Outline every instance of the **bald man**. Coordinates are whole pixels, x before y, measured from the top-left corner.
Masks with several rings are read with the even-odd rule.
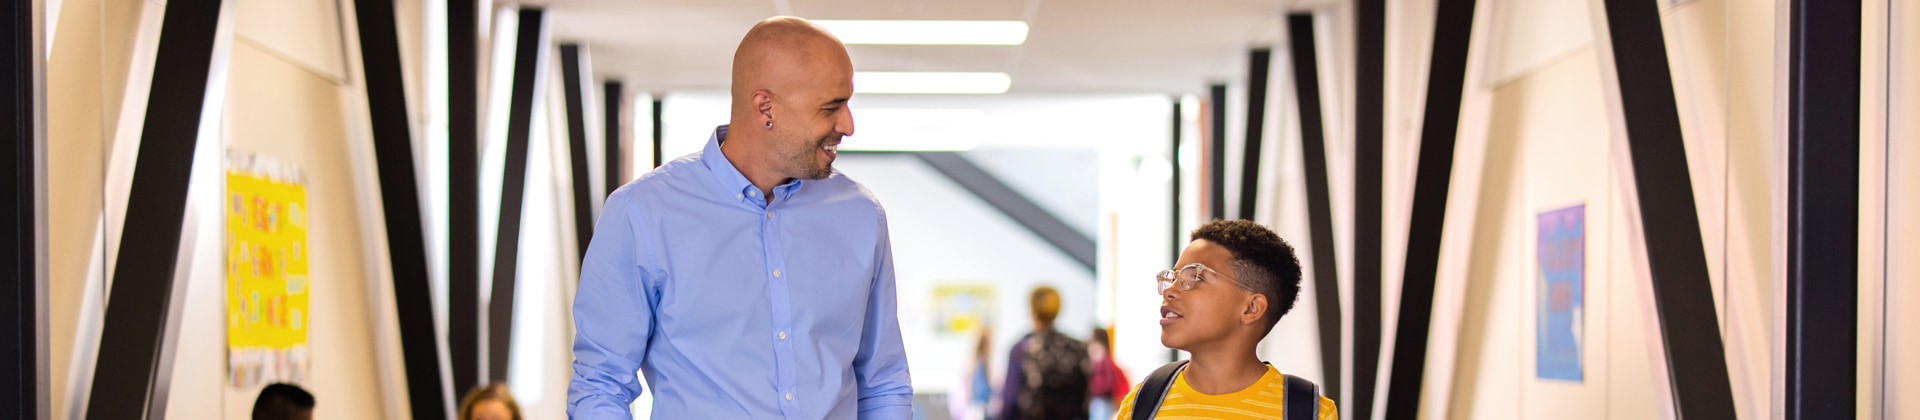
[[[642,390],[635,370],[642,371],[653,394],[653,418],[798,419],[910,419],[912,391],[896,313],[896,289],[885,211],[868,190],[831,167],[842,138],[855,132],[850,109],[852,65],[843,44],[819,27],[799,18],[777,17],[755,24],[738,47],[733,61],[731,123],[715,129],[703,150],[671,161],[617,190],[608,198],[584,262],[575,303],[574,373],[569,387],[568,412],[574,418],[630,418],[628,406]]]

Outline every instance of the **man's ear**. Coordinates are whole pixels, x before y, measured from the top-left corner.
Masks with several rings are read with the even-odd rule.
[[[1267,309],[1268,303],[1265,295],[1258,293],[1249,293],[1250,297],[1246,301],[1242,314],[1239,314],[1240,321],[1244,324],[1252,324],[1262,320]]]
[[[772,93],[768,90],[762,89],[753,92],[750,98],[751,104],[754,110],[755,123],[766,127],[773,119],[772,111],[774,98]]]

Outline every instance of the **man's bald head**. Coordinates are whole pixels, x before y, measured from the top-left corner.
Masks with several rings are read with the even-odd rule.
[[[852,65],[844,45],[824,28],[797,17],[779,16],[764,20],[756,24],[743,39],[734,56],[731,93],[738,113],[753,92],[764,89],[785,96],[796,89],[808,89],[851,84]]]
[[[832,175],[831,166],[842,138],[854,132],[852,115],[846,104],[853,94],[851,61],[844,46],[836,38],[819,26],[796,17],[776,17],[759,22],[747,34],[736,51],[733,63],[730,128],[720,148],[742,173],[765,192],[787,179],[822,179]]]

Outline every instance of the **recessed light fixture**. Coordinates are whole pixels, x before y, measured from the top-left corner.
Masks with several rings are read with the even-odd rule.
[[[1011,81],[1010,76],[1003,72],[856,72],[852,78],[856,93],[893,94],[995,94],[1004,93],[1009,89]]]
[[[825,28],[846,44],[897,45],[1021,45],[1028,34],[1028,26],[1024,21],[1010,20],[816,20],[812,22]]]

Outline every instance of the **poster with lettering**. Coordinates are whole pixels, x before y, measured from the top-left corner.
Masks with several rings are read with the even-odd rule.
[[[240,389],[274,382],[303,383],[308,377],[308,334],[309,304],[307,194],[303,172],[282,162],[229,149],[226,156],[226,288],[229,385]]]
[[[1584,329],[1584,204],[1537,214],[1537,255],[1538,269],[1536,333],[1537,348],[1536,365],[1538,378],[1582,382],[1584,377],[1583,355]]]

